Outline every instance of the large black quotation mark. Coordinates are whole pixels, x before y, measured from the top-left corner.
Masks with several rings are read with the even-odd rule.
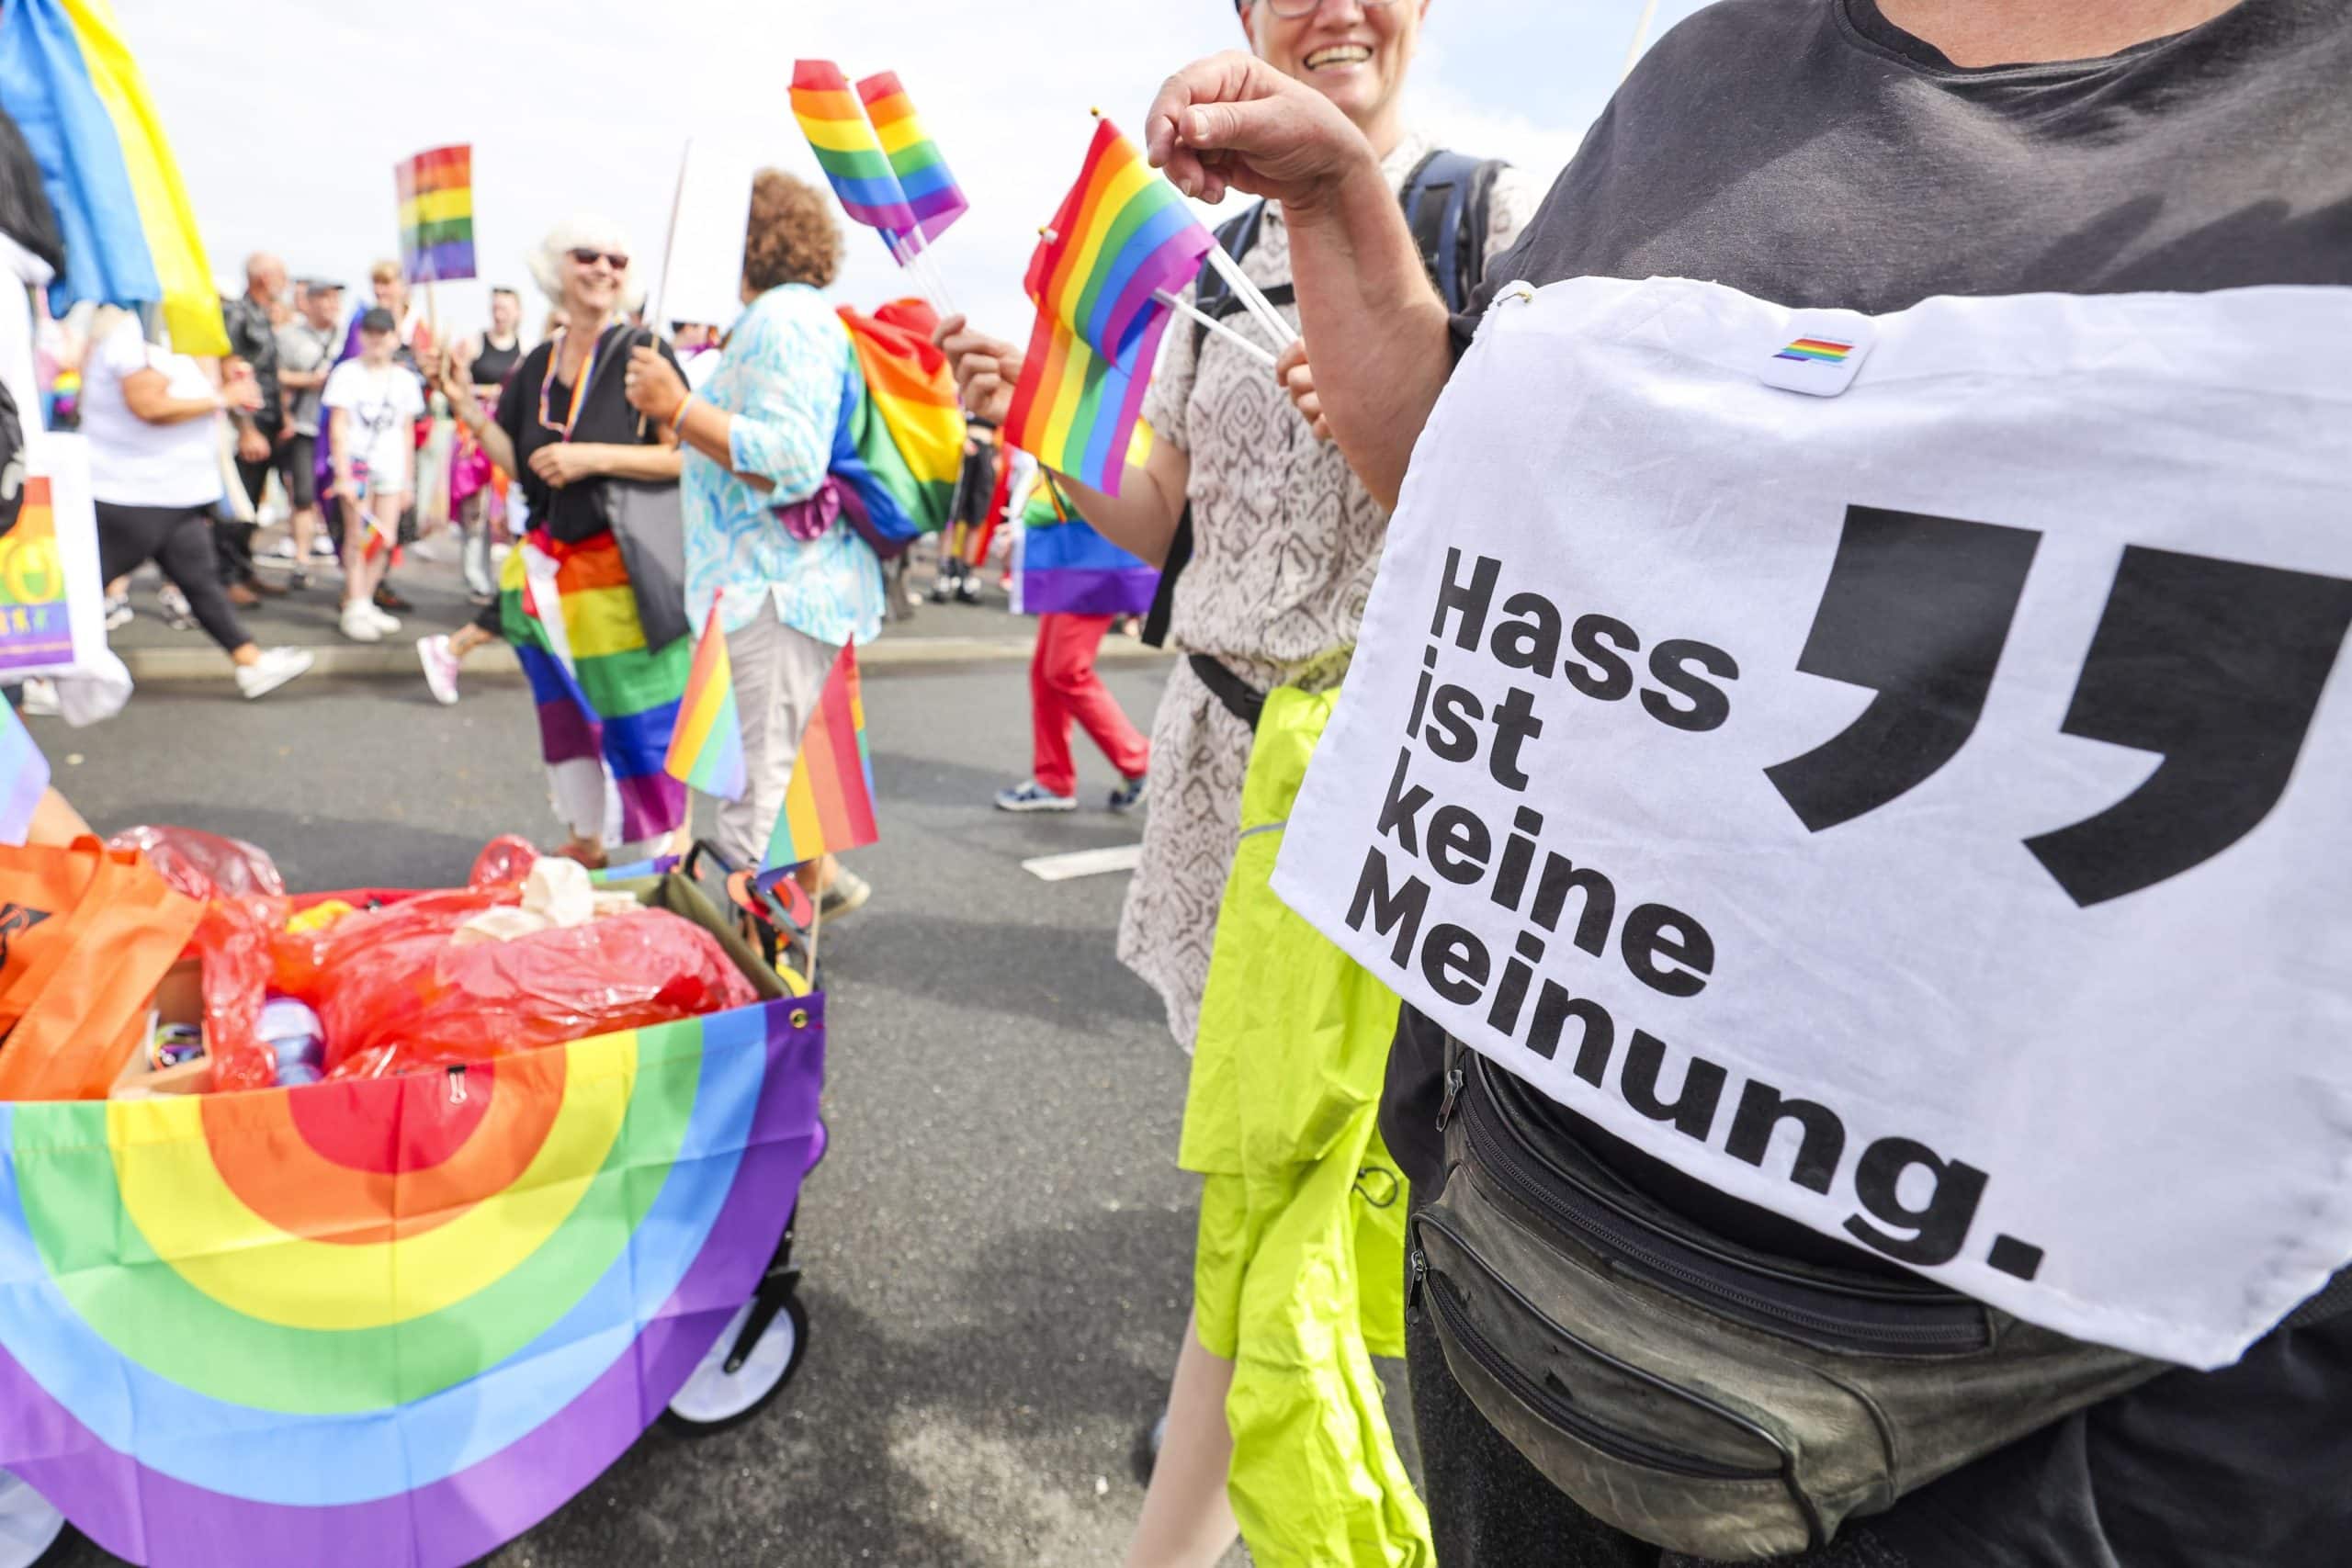
[[[2281,798],[2324,688],[2352,625],[2352,581],[2131,546],[2123,555],[2062,728],[2066,734],[2157,753],[2165,760],[2129,796],[2086,820],[2027,840],[2027,847],[2080,907],[2139,892],[2215,857],[2256,828]],[[1852,506],[1798,670],[1870,688],[1879,694],[1851,726],[1813,750],[1764,771],[1804,823],[1816,832],[1879,808],[1925,781],[1959,751],[1978,721],[2041,536],[2030,530]]]
[[[1804,755],[1765,769],[1767,775],[1808,829],[1817,832],[1876,810],[1928,780],[1957,753],[1979,721],[2041,535],[2036,531],[1864,506],[1850,506],[1821,603],[1796,666],[1801,672],[1871,689],[1878,694],[1849,728]]]
[[[2078,905],[2086,907],[2139,891],[2213,858],[2254,829],[2278,803],[2323,692],[2352,623],[2352,581],[2132,546],[2126,548],[2062,728],[2066,734],[2162,754],[2164,760],[2132,794],[2090,818],[2027,840],[2027,846]]]

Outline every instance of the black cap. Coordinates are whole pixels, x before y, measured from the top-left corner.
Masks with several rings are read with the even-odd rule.
[[[359,325],[363,332],[378,332],[388,333],[396,330],[396,321],[389,310],[380,306],[374,306],[367,310],[360,318]]]

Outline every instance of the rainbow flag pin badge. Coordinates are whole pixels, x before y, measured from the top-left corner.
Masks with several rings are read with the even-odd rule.
[[[1760,378],[1766,385],[1815,396],[1830,397],[1841,394],[1852,385],[1874,342],[1874,328],[1871,319],[1856,312],[1838,310],[1799,310],[1774,334],[1772,348],[1765,361]]]

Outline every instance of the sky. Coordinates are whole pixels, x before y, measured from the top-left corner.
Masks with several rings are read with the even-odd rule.
[[[816,179],[816,165],[788,111],[787,86],[797,56],[834,58],[853,78],[895,69],[973,205],[932,254],[951,301],[1006,337],[1025,337],[1030,312],[1019,282],[1036,232],[1079,171],[1095,106],[1134,131],[1161,79],[1182,62],[1243,41],[1227,0],[1030,0],[1000,7],[947,0],[444,0],[347,6],[293,0],[114,0],[121,28],[143,69],[198,214],[214,273],[240,290],[243,256],[258,248],[282,254],[295,276],[327,275],[361,288],[370,261],[395,251],[393,164],[418,150],[457,141],[474,144],[479,283],[439,286],[436,306],[447,327],[469,331],[487,317],[483,293],[492,281],[525,288],[528,321],[540,317],[522,257],[550,227],[575,212],[595,212],[620,224],[651,284],[687,138],[704,138]],[[1642,0],[1432,0],[1408,95],[1409,116],[1446,145],[1538,170],[1548,185],[1612,89],[1643,10]],[[865,308],[907,290],[876,237],[854,226],[836,298]],[[1697,8],[1702,0],[1660,0],[1652,39]]]

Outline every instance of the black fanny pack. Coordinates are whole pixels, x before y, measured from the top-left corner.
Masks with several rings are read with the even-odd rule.
[[[2172,1370],[2166,1364],[2041,1329],[1934,1283],[1820,1267],[1758,1253],[1706,1232],[1647,1198],[1521,1112],[1534,1091],[1455,1042],[1449,1042],[1443,1131],[1446,1179],[1439,1194],[1411,1216],[1412,1306],[1431,1315],[1452,1371],[1481,1412],[1551,1481],[1601,1520],[1662,1548],[1712,1559],[1743,1562],[1825,1544],[1846,1518],[1883,1511],[1909,1491],[2073,1412]],[[2314,1322],[2352,1306],[2342,1275],[2287,1322]]]

